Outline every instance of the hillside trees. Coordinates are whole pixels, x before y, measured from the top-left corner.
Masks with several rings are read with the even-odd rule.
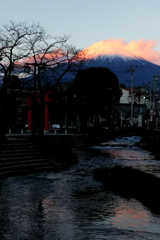
[[[107,68],[101,67],[91,67],[83,70],[79,70],[74,80],[70,90],[70,96],[75,97],[75,101],[71,100],[72,104],[74,101],[75,105],[74,108],[78,115],[80,116],[81,120],[85,120],[90,118],[97,114],[105,116],[108,120],[109,123],[111,116],[112,109],[113,111],[114,104],[118,103],[122,94],[121,90],[119,87],[119,82],[117,76]]]
[[[3,76],[3,82],[1,90],[0,99],[0,137],[2,142],[5,138],[5,135],[7,120],[8,105],[7,100],[8,91],[9,87],[9,83],[11,76],[16,75],[23,73],[23,77],[21,80],[21,84],[19,88],[19,91],[24,87],[30,86],[33,93],[38,92],[40,93],[41,101],[43,98],[43,94],[45,90],[45,86],[49,83],[54,82],[54,90],[62,78],[67,72],[72,71],[72,72],[77,71],[81,65],[83,61],[83,57],[79,54],[79,50],[74,46],[68,45],[67,42],[69,40],[69,36],[53,37],[47,33],[47,32],[40,24],[27,22],[16,23],[10,20],[9,24],[3,25],[0,30],[1,31],[0,40],[0,72]],[[30,77],[24,78],[24,66],[30,67]],[[43,124],[41,121],[41,134],[42,132]],[[42,113],[42,103],[40,108]],[[42,74],[42,68],[45,69]],[[42,115],[40,119],[43,119]]]

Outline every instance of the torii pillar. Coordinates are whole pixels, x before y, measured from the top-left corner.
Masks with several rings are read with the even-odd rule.
[[[49,109],[48,102],[52,100],[49,96],[50,93],[51,95],[51,92],[48,92],[44,94],[44,117],[43,115],[44,119],[44,129],[45,133],[47,131],[49,131]],[[33,102],[31,98],[29,98],[26,102],[28,105],[28,131],[31,131],[32,129],[32,123],[33,111],[32,113],[33,107]]]
[[[45,133],[47,131],[49,131],[49,109],[48,102],[52,99],[49,98],[48,93],[45,93],[44,98],[44,104],[45,102],[44,107],[44,129]]]

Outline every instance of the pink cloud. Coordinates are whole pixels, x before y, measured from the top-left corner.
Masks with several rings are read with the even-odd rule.
[[[141,39],[137,41],[132,41],[126,45],[127,50],[149,61],[153,62],[157,64],[160,64],[160,54],[159,52],[154,50],[155,46],[159,43],[157,41],[153,40],[145,40]]]
[[[124,56],[128,56],[128,57],[133,55],[134,56],[143,58],[149,61],[160,65],[160,52],[159,52],[154,49],[158,44],[160,42],[153,40],[148,40],[140,39],[136,41],[134,40],[128,43],[124,43],[126,42],[122,39],[114,40],[116,39],[107,39],[109,40],[105,40],[95,43],[84,50],[86,51],[89,58],[102,55],[117,54]]]

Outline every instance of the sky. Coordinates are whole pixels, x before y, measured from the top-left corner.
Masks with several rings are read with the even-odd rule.
[[[11,20],[17,22],[29,21],[30,20],[41,24],[48,32],[54,36],[70,35],[71,36],[68,43],[73,45],[80,49],[84,49],[97,42],[111,39],[120,42],[129,47],[133,42],[134,44],[133,52],[138,48],[143,50],[143,57],[145,56],[145,52],[151,51],[151,54],[156,55],[156,59],[154,59],[152,55],[152,61],[160,65],[160,34],[159,30],[160,16],[160,0],[79,0],[5,0],[0,0],[1,11],[0,18],[0,25],[7,24]]]

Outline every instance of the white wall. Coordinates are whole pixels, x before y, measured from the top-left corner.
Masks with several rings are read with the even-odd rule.
[[[120,104],[126,104],[131,103],[131,98],[129,93],[131,92],[129,91],[124,89],[120,89],[122,90],[122,96],[120,98]]]

